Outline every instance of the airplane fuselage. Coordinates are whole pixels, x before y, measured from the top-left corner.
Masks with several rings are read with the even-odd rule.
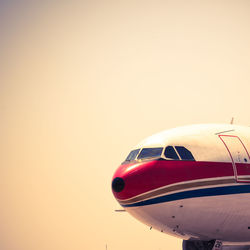
[[[116,171],[113,177],[112,188],[114,196],[124,209],[141,222],[162,232],[179,237],[185,240],[200,240],[207,241],[217,239],[229,244],[250,245],[250,127],[230,125],[209,125],[195,125],[168,130],[150,137],[143,141],[134,148],[126,160]]]

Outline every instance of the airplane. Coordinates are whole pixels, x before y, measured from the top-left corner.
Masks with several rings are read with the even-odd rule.
[[[112,193],[124,210],[146,225],[161,232],[183,239],[182,250],[237,250],[250,249],[250,127],[228,124],[203,124],[180,127],[164,131],[147,138],[133,148],[125,160],[116,170],[112,179]]]

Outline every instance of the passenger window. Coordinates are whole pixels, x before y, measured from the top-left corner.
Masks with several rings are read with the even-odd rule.
[[[142,149],[142,150],[139,155],[137,159],[142,159],[149,158],[160,157],[163,149],[164,148],[160,147],[158,148],[146,148]]]
[[[171,146],[167,146],[169,147],[166,147],[164,154],[166,158],[174,159],[175,160],[179,160],[179,158],[176,152],[175,153],[175,149]]]
[[[125,161],[131,161],[135,160],[135,159],[138,154],[140,150],[141,149],[138,149],[131,151],[127,157]]]
[[[175,146],[176,149],[182,160],[195,160],[192,154],[189,150],[182,146]]]

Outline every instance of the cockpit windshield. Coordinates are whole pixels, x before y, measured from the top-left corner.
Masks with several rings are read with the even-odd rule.
[[[125,162],[130,161],[136,160],[135,159],[138,154],[140,150],[141,149],[134,149],[136,150],[132,150],[127,157],[125,161]]]
[[[195,160],[192,154],[189,150],[182,146],[175,146],[176,149],[178,153],[182,159],[183,160],[189,160],[193,161]]]
[[[163,149],[162,147],[159,147],[155,148],[143,148],[140,153],[138,157],[136,158],[138,159],[142,159],[151,158],[160,157],[162,153]]]

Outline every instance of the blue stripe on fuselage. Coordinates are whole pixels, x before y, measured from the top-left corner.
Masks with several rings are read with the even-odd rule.
[[[131,204],[125,205],[121,205],[124,207],[133,207],[150,205],[167,202],[185,199],[201,197],[216,196],[228,195],[233,194],[250,193],[250,184],[246,185],[238,185],[228,186],[209,188],[201,189],[186,191],[181,192],[162,196]]]

